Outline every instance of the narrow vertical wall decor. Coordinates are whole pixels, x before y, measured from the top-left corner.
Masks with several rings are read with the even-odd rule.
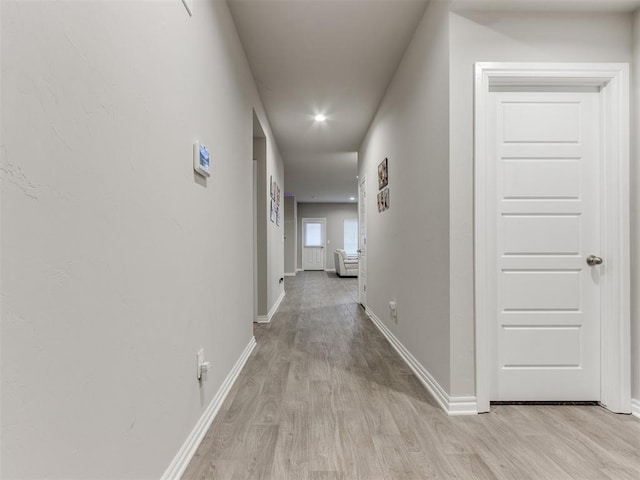
[[[389,209],[390,205],[389,200],[389,188],[387,187],[378,193],[377,195],[378,211],[382,212]]]
[[[378,166],[378,179],[379,191],[388,185],[388,158],[384,158],[384,159]]]
[[[389,198],[388,175],[388,159],[386,156],[383,161],[378,165],[378,186],[380,191],[377,196],[378,212],[382,212],[389,209]]]

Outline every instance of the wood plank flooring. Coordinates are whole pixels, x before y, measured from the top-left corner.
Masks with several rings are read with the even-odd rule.
[[[340,278],[326,272],[305,272],[286,279],[287,296],[271,324],[256,324],[254,329],[258,345],[222,407],[182,479],[271,479],[275,480],[384,479],[412,480],[416,479],[611,480],[640,479],[640,421],[635,417],[612,414],[597,406],[494,406],[490,414],[468,417],[447,417],[356,303],[357,278]]]

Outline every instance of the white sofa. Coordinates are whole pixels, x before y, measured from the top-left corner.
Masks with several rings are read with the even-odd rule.
[[[339,249],[334,252],[335,267],[337,275],[343,277],[357,277],[359,268],[358,265],[358,260],[357,256],[348,256],[344,249]]]

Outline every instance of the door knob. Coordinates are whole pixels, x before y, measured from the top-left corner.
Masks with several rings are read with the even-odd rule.
[[[589,266],[593,266],[602,264],[603,263],[603,259],[600,257],[593,255],[591,255],[587,257],[586,261]]]

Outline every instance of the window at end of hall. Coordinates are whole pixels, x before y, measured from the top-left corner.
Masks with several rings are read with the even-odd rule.
[[[344,220],[344,249],[348,255],[357,255],[358,245],[358,220]]]

